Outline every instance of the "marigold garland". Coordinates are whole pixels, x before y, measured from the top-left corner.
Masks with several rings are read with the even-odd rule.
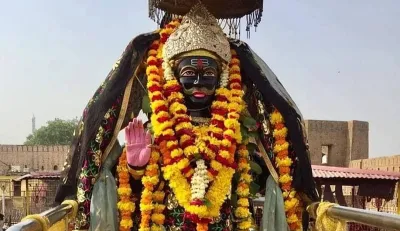
[[[238,185],[236,191],[238,196],[237,207],[234,212],[236,219],[237,217],[240,221],[238,225],[239,230],[249,230],[252,224],[251,213],[249,209],[249,200],[250,190],[249,190],[252,179],[251,175],[249,173],[250,169],[249,158],[249,153],[245,144],[240,144],[238,151],[238,160],[239,164],[238,171],[240,174]]]
[[[288,150],[290,145],[286,139],[287,137],[288,130],[285,125],[284,118],[276,108],[270,115],[270,121],[273,127],[273,136],[275,141],[274,143],[273,150],[275,157],[276,166],[278,170],[280,187],[281,187],[283,193],[284,203],[287,220],[290,230],[301,230],[301,219],[300,215],[301,213],[300,202],[298,198],[295,190],[291,187],[292,181],[292,177],[290,174],[290,168],[292,164],[292,160],[289,156],[289,152]]]
[[[250,185],[252,178],[249,173],[250,169],[249,158],[249,153],[246,146],[247,140],[244,140],[240,145],[238,149],[238,166],[237,170],[240,175],[239,180],[237,187],[236,192],[238,196],[237,206],[234,212],[235,217],[239,219],[238,228],[240,230],[249,230],[252,224],[251,219],[251,213],[249,208]],[[232,57],[230,64],[229,79],[231,91],[233,98],[228,106],[230,111],[229,116],[230,118],[234,118],[236,119],[240,117],[239,112],[243,109],[244,105],[244,101],[239,100],[243,98],[243,92],[241,86],[240,62],[235,51],[231,49]],[[235,131],[240,131],[239,129]]]
[[[123,152],[119,159],[119,163],[117,167],[118,179],[119,186],[117,191],[119,196],[119,201],[117,204],[118,209],[121,217],[120,222],[119,231],[129,231],[133,226],[133,222],[131,218],[131,214],[135,211],[135,204],[131,200],[131,195],[132,189],[131,191],[129,180],[130,176],[127,164],[126,153],[126,148],[124,148]]]
[[[153,43],[148,53],[147,68],[148,82],[147,86],[152,110],[151,123],[154,129],[155,143],[159,145],[162,154],[164,166],[162,170],[164,179],[169,180],[169,185],[176,197],[178,202],[185,210],[185,217],[197,224],[197,230],[208,230],[208,224],[214,217],[218,217],[223,203],[230,189],[231,180],[236,166],[234,155],[237,144],[241,142],[240,124],[238,120],[243,105],[240,76],[240,69],[237,68],[239,63],[235,53],[232,53],[234,59],[232,67],[225,66],[221,76],[220,88],[216,90],[216,99],[211,106],[211,125],[203,128],[192,125],[191,120],[187,113],[187,109],[184,103],[180,85],[173,75],[171,64],[169,60],[162,60],[162,47],[175,27],[179,25],[179,21],[175,20],[160,32],[160,40]],[[202,161],[197,161],[197,166],[194,170],[190,165],[190,161],[197,157],[210,162],[211,167],[207,169]],[[207,204],[207,200],[211,205]]]

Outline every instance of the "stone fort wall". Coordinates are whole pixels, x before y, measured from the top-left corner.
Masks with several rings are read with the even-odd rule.
[[[313,120],[305,120],[305,129],[307,135],[312,164],[317,165],[323,164],[333,166],[348,167],[352,160],[363,159],[367,159],[369,150],[369,126],[368,122],[360,121],[335,121]],[[325,164],[322,160],[323,152],[328,155]]]
[[[380,157],[368,159],[352,160],[349,167],[362,169],[377,170],[385,171],[400,172],[400,155],[394,155],[396,156]]]
[[[10,171],[10,166],[20,166],[20,172],[41,171],[60,171],[64,164],[66,156],[68,152],[69,146],[38,146],[16,145],[0,145],[0,174],[3,175]]]

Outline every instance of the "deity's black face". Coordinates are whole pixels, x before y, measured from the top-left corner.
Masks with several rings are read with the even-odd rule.
[[[183,88],[183,93],[185,97],[185,103],[189,109],[200,109],[209,106],[214,98],[214,94],[219,82],[219,77],[221,72],[218,63],[215,59],[209,57],[201,56],[191,56],[182,58],[179,62],[176,69],[176,76],[178,76],[180,82]]]

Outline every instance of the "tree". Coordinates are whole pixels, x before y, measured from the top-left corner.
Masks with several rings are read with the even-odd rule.
[[[78,119],[68,120],[64,120],[56,118],[56,119],[52,121],[48,121],[46,126],[41,127],[32,134],[30,134],[24,144],[25,145],[69,145],[72,140],[74,131],[78,123]]]

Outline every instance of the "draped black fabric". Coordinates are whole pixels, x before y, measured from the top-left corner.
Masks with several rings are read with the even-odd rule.
[[[308,151],[306,145],[301,124],[302,118],[299,110],[296,105],[277,78],[276,76],[262,59],[250,49],[248,45],[240,41],[235,40],[231,42],[232,46],[236,51],[241,61],[241,68],[245,77],[250,79],[262,94],[265,102],[269,102],[277,108],[284,118],[288,128],[289,134],[297,159],[297,164],[295,161],[295,169],[293,178],[293,186],[297,191],[305,193],[312,201],[317,201],[318,197],[315,186],[315,182],[313,178],[311,164]]]
[[[125,90],[127,84],[138,66],[140,66],[151,42],[159,38],[159,34],[155,32],[140,35],[133,39],[128,45],[122,55],[120,61],[119,66],[109,73],[104,83],[106,87],[100,87],[92,99],[97,98],[86,108],[86,112],[82,117],[83,125],[83,129],[80,133],[78,128],[76,129],[75,136],[69,152],[69,163],[71,167],[65,172],[65,177],[56,194],[56,202],[60,204],[66,197],[70,197],[74,198],[76,195],[79,176],[83,162],[87,155],[86,154],[89,148],[88,146],[91,140],[95,137],[103,119],[106,113],[118,97],[122,95]],[[140,107],[143,94],[135,97],[131,97],[129,104],[136,104],[134,105],[129,105],[126,117],[129,117],[132,113],[133,108],[137,108],[134,114],[138,114]],[[125,124],[129,120],[125,118]],[[135,79],[136,84],[139,80]]]

